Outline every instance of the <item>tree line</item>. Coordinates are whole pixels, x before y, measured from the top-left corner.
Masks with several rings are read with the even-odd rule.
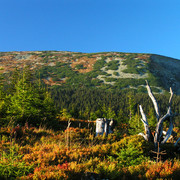
[[[150,99],[146,93],[136,93],[132,91],[125,91],[119,90],[109,91],[96,88],[88,88],[84,87],[74,88],[70,86],[68,87],[54,86],[51,90],[53,99],[55,103],[55,106],[59,109],[66,109],[70,113],[72,117],[79,119],[90,120],[94,120],[99,117],[113,118],[119,122],[117,123],[126,123],[132,126],[134,132],[139,131],[143,129],[143,125],[140,120],[141,118],[138,105],[143,105],[144,110],[147,114],[149,121],[150,125],[155,128],[156,122],[155,111],[154,113],[153,105]],[[167,109],[169,95],[156,94],[156,98],[159,103],[162,113],[166,113]],[[172,110],[177,114],[180,112],[180,108],[179,104],[180,100],[180,96],[174,95],[172,106]],[[178,115],[175,120],[178,126]]]
[[[1,78],[0,99],[0,126],[23,124],[27,122],[33,126],[37,126],[44,125],[50,127],[57,127],[58,120],[55,118],[65,112],[70,117],[83,120],[94,120],[99,117],[112,118],[116,120],[119,124],[124,123],[128,124],[130,129],[137,131],[142,130],[142,124],[140,121],[140,117],[138,107],[139,104],[143,105],[144,110],[150,120],[150,124],[156,124],[155,120],[153,106],[151,101],[146,93],[136,93],[132,90],[104,90],[96,87],[92,88],[82,86],[78,87],[70,86],[56,86],[48,87],[41,82],[40,77],[39,79],[31,72],[29,68],[26,68],[21,71],[17,70],[12,73],[8,79]],[[156,98],[160,105],[160,109],[165,112],[168,102],[168,95],[160,95],[156,94]],[[174,95],[172,109],[176,113],[180,113],[180,108],[179,104],[180,100],[180,96]],[[177,118],[176,121],[178,123]]]

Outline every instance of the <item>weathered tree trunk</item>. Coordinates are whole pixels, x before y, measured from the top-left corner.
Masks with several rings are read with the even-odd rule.
[[[103,135],[104,133],[104,129],[105,123],[104,118],[98,118],[96,121],[96,136],[99,135]]]
[[[111,120],[104,118],[98,118],[96,121],[96,137],[99,133],[99,135],[103,135],[105,132],[105,136],[106,135],[113,133],[113,129],[114,123],[115,123],[113,119],[109,119]]]
[[[141,115],[142,117],[141,121],[143,122],[145,130],[145,134],[141,133],[138,135],[142,135],[145,139],[145,140],[149,141],[154,142],[155,148],[157,148],[158,144],[162,144],[166,143],[170,136],[171,136],[173,129],[173,115],[171,111],[171,106],[172,102],[173,92],[171,88],[170,89],[170,93],[169,106],[167,112],[164,116],[161,116],[159,108],[157,101],[154,96],[149,85],[147,79],[146,82],[146,89],[147,87],[148,94],[151,99],[153,103],[156,114],[157,122],[156,129],[154,134],[154,138],[151,132],[150,128],[148,124],[148,121],[144,112],[141,105],[139,106]],[[162,137],[163,133],[163,123],[167,118],[169,121],[169,128],[167,132],[165,133],[165,137]],[[177,143],[180,139],[178,139],[178,141],[174,144],[177,145]]]

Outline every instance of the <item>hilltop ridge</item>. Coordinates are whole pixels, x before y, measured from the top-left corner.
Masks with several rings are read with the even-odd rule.
[[[19,52],[13,51],[15,52],[0,52],[0,72],[5,76],[17,68],[21,69],[25,66],[29,66],[31,70],[47,84],[51,86],[69,86],[78,87],[83,85],[89,88],[95,88],[110,89],[114,90],[119,89],[124,90],[129,89],[133,89],[138,92],[145,92],[145,78],[149,81],[154,91],[158,93],[163,93],[171,87],[176,94],[180,94],[180,76],[179,78],[180,70],[180,61],[176,59],[155,54],[135,53],[110,52],[90,53],[85,53],[62,51],[25,51]]]

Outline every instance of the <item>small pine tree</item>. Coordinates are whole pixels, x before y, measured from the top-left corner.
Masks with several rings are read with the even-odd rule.
[[[136,134],[137,134],[143,131],[143,124],[142,124],[140,119],[142,118],[140,116],[137,112],[133,117],[132,115],[131,121],[129,123],[129,133],[133,135]]]
[[[135,109],[134,111],[135,105],[134,99],[131,93],[130,94],[129,93],[127,97],[128,99],[128,103],[129,117],[129,122],[131,122],[131,120],[135,114]]]
[[[60,112],[59,118],[63,120],[68,120],[73,117],[70,115],[72,114],[68,113],[67,109],[63,108]]]
[[[150,128],[151,126],[151,131],[155,131],[156,125],[157,125],[157,121],[154,110],[155,109],[151,108],[150,107],[149,112],[147,116],[148,121]]]
[[[106,116],[108,116],[105,118],[110,119],[114,119],[116,116],[114,109],[113,111],[111,107],[108,107]]]
[[[55,118],[56,115],[54,105],[49,92],[38,84],[33,82],[32,81],[31,83],[29,71],[26,75],[26,71],[24,71],[17,81],[16,85],[14,87],[14,93],[8,95],[9,99],[9,104],[7,113],[8,115],[8,119],[13,119],[15,125],[16,124],[25,124],[25,122],[27,122],[35,126],[39,126],[41,124],[48,125],[53,124],[49,122]]]
[[[116,117],[115,111],[111,108],[113,107],[108,106],[110,107],[106,107],[105,104],[104,104],[101,109],[101,116],[98,117],[108,118],[106,119],[112,119]]]
[[[3,93],[1,89],[0,90],[0,126],[2,126],[6,125],[6,121],[5,120],[7,107],[6,98],[5,98]]]
[[[133,135],[133,134],[137,134],[141,132],[143,130],[143,126],[141,122],[139,121],[141,121],[140,117],[141,118],[139,114],[139,109],[138,109],[136,114],[135,112],[135,104],[136,106],[134,98],[133,99],[132,94],[129,94],[128,97],[128,102],[129,108],[128,106],[129,112],[129,133]]]

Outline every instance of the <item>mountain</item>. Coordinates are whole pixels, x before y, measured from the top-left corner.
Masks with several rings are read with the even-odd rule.
[[[64,87],[71,86],[76,88],[80,87],[97,88],[107,90],[123,90],[132,89],[136,92],[146,92],[145,84],[145,80],[148,80],[153,92],[162,93],[168,91],[171,86],[175,94],[180,94],[180,61],[172,58],[153,54],[131,53],[112,52],[88,53],[84,53],[61,51],[26,51],[24,52],[0,52],[0,73],[7,77],[15,68],[22,68],[26,66],[29,66],[31,70],[47,84],[53,87],[58,87],[56,86]]]

